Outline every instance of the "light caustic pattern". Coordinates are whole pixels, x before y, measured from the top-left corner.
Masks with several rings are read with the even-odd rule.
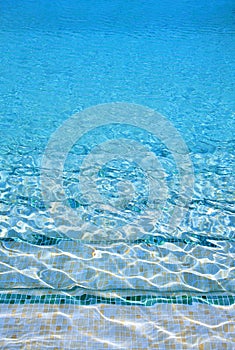
[[[1,336],[0,343],[1,348],[14,349],[96,349],[100,350],[109,349],[135,349],[144,350],[148,349],[159,350],[185,350],[189,349],[210,350],[216,349],[229,350],[234,350],[235,324],[234,318],[235,314],[235,307],[227,308],[221,306],[213,307],[209,305],[198,305],[188,308],[183,305],[174,305],[166,304],[156,305],[152,307],[128,306],[99,305],[86,307],[74,305],[36,305],[0,305],[0,312],[6,315],[0,326],[0,332]],[[9,323],[15,325],[9,328]]]
[[[155,234],[157,225],[162,221],[166,225],[168,234],[177,234],[177,229],[187,209],[187,205],[191,199],[194,180],[193,169],[187,146],[179,133],[167,119],[155,111],[143,106],[126,103],[111,103],[92,107],[72,116],[51,136],[42,160],[41,181],[42,193],[51,215],[55,221],[57,230],[68,238],[90,241],[100,241],[131,240],[140,238],[146,234]],[[89,133],[95,134],[89,154],[80,154],[79,170],[77,168],[78,197],[71,202],[64,185],[64,169],[69,153],[78,142],[86,138]],[[174,164],[174,174],[169,174],[162,163],[161,153],[151,145],[151,140],[158,141],[169,154]],[[168,182],[168,177],[173,177],[173,187],[177,185],[177,193],[175,201],[171,201],[172,191]],[[98,134],[102,132],[102,128],[106,128],[106,133],[110,135],[105,139]],[[105,177],[109,175],[105,183]]]

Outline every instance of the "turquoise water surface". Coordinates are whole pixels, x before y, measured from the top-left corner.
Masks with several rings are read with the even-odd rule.
[[[179,293],[184,295],[184,304],[208,300],[211,304],[220,294],[222,306],[234,303],[235,272],[235,162],[235,98],[234,94],[235,62],[235,6],[233,0],[170,0],[156,1],[92,0],[88,1],[6,0],[0,4],[0,253],[0,303],[5,302],[5,292],[9,293],[15,302],[43,297],[43,301],[50,299],[49,292],[53,292],[55,302],[90,304],[108,301],[105,292],[112,291],[116,293],[112,303],[149,305]],[[175,212],[173,227],[169,225]],[[52,193],[43,192],[44,186]],[[181,191],[187,194],[182,200]]]

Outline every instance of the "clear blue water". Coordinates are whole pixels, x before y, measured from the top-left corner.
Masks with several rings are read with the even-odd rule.
[[[54,0],[5,0],[0,2],[0,314],[0,347],[16,349],[40,348],[91,349],[118,348],[153,349],[218,348],[233,349],[235,289],[235,90],[235,5],[233,0]],[[158,303],[188,304],[182,305],[154,305]],[[203,308],[201,303],[210,304],[209,308]]]
[[[9,249],[14,251],[15,259],[4,263],[0,276],[2,289],[47,288],[69,290],[74,287],[96,290],[113,289],[151,290],[155,292],[193,291],[208,292],[234,292],[235,184],[234,176],[235,124],[235,100],[234,96],[235,66],[235,24],[234,19],[235,9],[234,0],[175,0],[154,1],[56,0],[21,1],[5,0],[0,5],[0,224],[0,235],[2,242],[2,256]],[[121,102],[141,105],[155,110],[166,118],[180,134],[188,148],[194,171],[194,183],[193,194],[185,217],[177,227],[175,235],[169,234],[167,224],[155,222],[152,217],[142,226],[138,225],[135,240],[115,233],[115,226],[103,235],[104,220],[99,210],[92,218],[83,206],[78,213],[85,222],[82,234],[66,234],[67,230],[59,229],[42,197],[40,179],[43,155],[52,134],[73,115],[89,107],[113,102]],[[91,152],[92,147],[110,139],[122,136],[129,140],[134,133],[135,140],[150,144],[150,148],[157,155],[167,174],[167,184],[174,180],[175,166],[165,148],[149,133],[143,135],[136,129],[131,131],[122,126],[112,134],[112,119],[109,126],[89,132],[69,153],[66,161],[63,180],[68,199],[67,206],[75,210],[81,203],[80,193],[77,189],[77,174],[83,158]],[[116,187],[121,178],[129,182],[133,181],[139,194],[128,208],[132,216],[135,210],[146,210],[147,183],[142,170],[137,167],[135,162],[115,163],[115,159],[103,167],[97,183],[101,196],[107,200],[121,196],[125,189]],[[159,265],[170,269],[169,274],[179,270],[181,281],[169,286],[168,276],[160,283],[142,263],[147,260],[151,264],[151,253],[164,243],[168,244]],[[62,255],[75,250],[80,260],[87,261],[93,248],[98,251],[88,265],[80,266],[81,271],[72,277],[67,273],[66,264],[59,260],[51,265],[51,249],[58,245]],[[131,266],[125,266],[124,252],[129,249],[133,252],[130,258],[134,260],[133,284],[123,280],[121,270],[127,279],[131,273]],[[96,280],[91,272],[100,264],[106,266],[107,277],[97,273]],[[100,231],[91,234],[86,232],[89,219]],[[47,257],[47,267],[39,260],[40,249]],[[146,280],[140,279],[138,273],[140,264],[145,272]],[[173,201],[179,189],[173,187],[169,201]],[[11,281],[5,276],[11,269],[15,270]],[[116,263],[108,260],[111,253],[118,257]],[[188,250],[198,248],[200,253],[188,255]],[[130,219],[112,216],[111,222]],[[116,272],[115,278],[108,281],[109,271]],[[31,265],[34,272],[19,273]],[[178,257],[176,246],[182,244],[182,251]],[[184,256],[182,264],[187,271],[181,269],[180,257]],[[76,239],[82,238],[82,242],[70,241],[71,237]],[[148,240],[147,247],[142,240],[144,235]],[[203,261],[206,253],[209,261]],[[59,270],[53,272],[52,265]],[[161,268],[157,273],[160,280]],[[170,260],[169,267],[165,255]],[[33,256],[28,257],[29,250]]]

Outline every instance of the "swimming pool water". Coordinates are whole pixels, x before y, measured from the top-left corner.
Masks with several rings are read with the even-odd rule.
[[[130,305],[134,307],[169,303],[180,305],[233,305],[235,282],[234,252],[235,244],[235,165],[234,160],[235,104],[234,94],[235,62],[234,19],[235,9],[233,0],[176,0],[150,1],[96,0],[85,1],[7,0],[0,4],[0,282],[0,305],[50,304],[63,305]],[[57,186],[63,186],[64,197],[51,200],[43,191],[45,183],[54,196]],[[171,230],[169,224],[174,212],[180,216],[183,209],[184,214]],[[185,203],[181,197],[181,187],[184,176],[185,193],[190,193]],[[128,348],[120,339],[107,348]],[[158,348],[149,340],[138,348]],[[2,346],[17,346],[8,339],[5,344],[1,335]],[[96,348],[104,349],[105,336]],[[231,338],[225,345],[232,349]],[[59,166],[64,166],[63,172],[58,172]],[[159,348],[164,349],[168,346],[162,343]],[[50,345],[41,342],[41,348]],[[19,348],[26,346],[23,340]],[[77,348],[72,344],[66,348]],[[81,342],[86,331],[79,338]]]

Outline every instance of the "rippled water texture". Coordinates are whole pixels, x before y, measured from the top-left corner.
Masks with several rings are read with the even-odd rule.
[[[0,347],[5,348],[82,348],[85,341],[87,349],[138,349],[179,349],[198,348],[233,349],[232,344],[235,340],[234,308],[235,272],[235,162],[235,100],[234,96],[235,60],[235,6],[232,0],[123,1],[93,0],[88,1],[6,0],[0,3],[0,289],[0,306],[5,318],[0,323]],[[88,107],[118,103],[125,107],[125,122],[117,123],[116,114],[110,112],[110,121],[101,106],[95,107],[95,122],[91,124]],[[177,296],[194,298],[188,309],[175,299],[175,305],[163,305],[163,299]],[[216,308],[211,300],[202,305],[198,300],[204,296],[232,298]],[[39,333],[35,321],[29,329],[25,325],[30,323],[30,307],[34,307],[35,313],[44,327]],[[80,138],[71,143],[77,129],[66,123],[71,117],[79,123]],[[50,310],[48,295],[72,298],[61,302],[55,298]],[[154,110],[157,115],[137,113],[137,107]],[[42,191],[44,181],[53,193],[53,200]],[[9,315],[16,315],[11,319],[20,330],[19,336],[10,326]],[[174,212],[181,218],[172,228],[169,224]],[[29,305],[23,301],[25,295],[37,298]],[[161,115],[166,121],[165,128],[159,129]],[[59,180],[63,187],[63,197],[57,189]],[[183,188],[188,194],[186,200],[182,197]],[[169,313],[176,322],[169,323]],[[65,149],[70,142],[71,148],[64,154]],[[81,332],[73,337],[78,326]],[[63,173],[58,170],[63,164]]]

